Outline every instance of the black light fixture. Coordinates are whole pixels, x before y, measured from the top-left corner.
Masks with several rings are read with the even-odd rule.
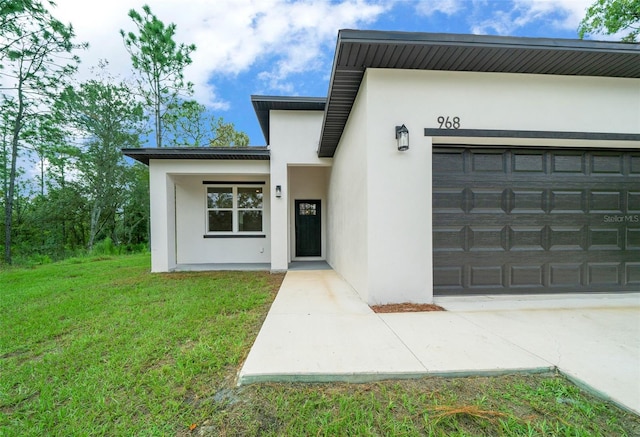
[[[281,198],[282,194],[282,190],[281,185],[276,185],[275,190],[275,195],[277,198]]]
[[[409,132],[406,126],[404,124],[401,126],[396,126],[395,128],[397,144],[398,151],[405,151],[409,149]]]

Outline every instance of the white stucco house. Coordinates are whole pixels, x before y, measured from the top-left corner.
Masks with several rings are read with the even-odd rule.
[[[243,148],[169,148],[125,149],[123,153],[150,166],[152,272],[163,272],[212,265],[232,268],[246,266],[285,272],[292,261],[325,260],[370,304],[401,302],[431,302],[434,295],[640,291],[640,44],[467,35],[341,30],[338,37],[327,97],[250,97],[268,146]]]

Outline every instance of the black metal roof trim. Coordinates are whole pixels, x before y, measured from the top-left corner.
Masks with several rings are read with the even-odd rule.
[[[201,182],[204,185],[265,185],[266,181],[216,181],[206,180]]]
[[[352,107],[366,69],[375,68],[515,73],[640,78],[640,44],[583,40],[511,37],[479,35],[441,34],[406,32],[354,30],[347,29],[339,31],[334,58],[318,153],[319,157],[333,157]]]
[[[220,160],[270,160],[270,153],[268,147],[203,147],[199,148],[181,147],[175,147],[171,148],[128,148],[122,149],[122,153],[126,156],[130,157],[148,166],[150,159],[195,160],[203,160],[207,159]]]
[[[266,142],[270,145],[269,115],[271,110],[297,110],[324,111],[327,99],[324,97],[309,97],[287,96],[277,96],[251,95],[251,101],[253,106]]]
[[[457,47],[466,44],[470,46],[537,48],[552,48],[558,50],[570,50],[577,49],[581,50],[612,51],[623,51],[640,52],[640,44],[624,42],[553,38],[512,37],[507,36],[439,33],[367,30],[343,29],[338,32],[342,42],[386,42],[411,44],[415,42],[430,43],[436,43],[440,45],[453,45]]]
[[[495,138],[516,138],[539,139],[564,139],[583,140],[606,141],[640,141],[640,134],[624,133],[583,132],[551,131],[510,130],[467,129],[448,129],[424,128],[424,136],[435,137],[449,137],[472,138],[476,137]]]

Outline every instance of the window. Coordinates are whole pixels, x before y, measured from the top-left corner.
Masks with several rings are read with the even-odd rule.
[[[314,203],[310,203],[300,202],[299,205],[299,215],[302,216],[316,215],[316,204]]]
[[[207,187],[207,232],[214,233],[222,232],[227,233],[262,232],[263,228],[263,188],[254,186],[218,186],[214,187]]]

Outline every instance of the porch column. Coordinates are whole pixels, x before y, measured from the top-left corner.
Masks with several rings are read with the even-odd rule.
[[[175,185],[172,177],[162,169],[150,164],[150,205],[151,227],[150,231],[151,259],[151,272],[167,272],[176,267],[176,244],[175,237],[176,233],[175,212]]]
[[[270,195],[271,201],[271,272],[287,271],[288,267],[289,256],[288,249],[289,248],[288,231],[289,226],[288,219],[289,192],[288,187],[288,170],[286,162],[279,162],[272,158],[271,165],[271,191]],[[281,197],[276,197],[276,187],[281,186]]]

